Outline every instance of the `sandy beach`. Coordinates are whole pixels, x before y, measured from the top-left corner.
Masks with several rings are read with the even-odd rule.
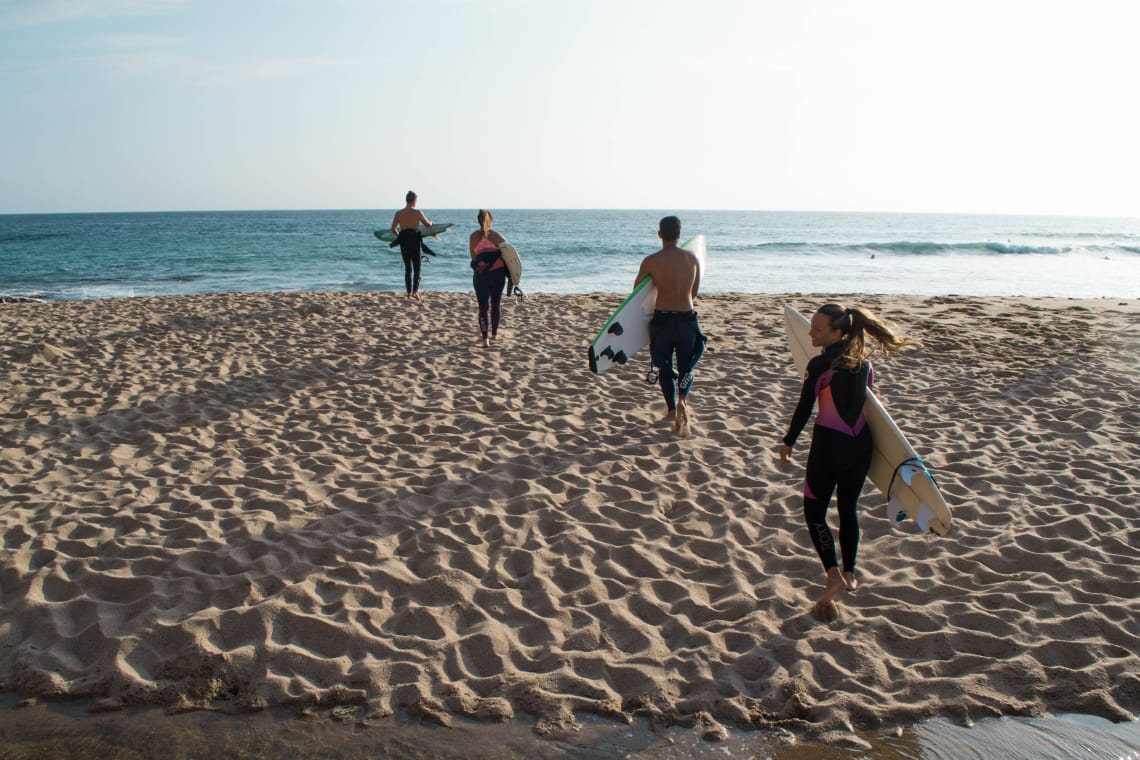
[[[871,307],[926,346],[875,366],[880,398],[933,470],[955,516],[951,535],[935,538],[887,521],[883,497],[868,486],[862,502],[861,589],[840,599],[840,620],[821,624],[810,612],[824,578],[803,525],[800,494],[807,437],[789,466],[775,456],[799,389],[780,316],[785,302],[808,314],[825,296],[710,295],[698,304],[710,343],[692,394],[692,435],[674,437],[656,387],[645,385],[646,353],[618,372],[592,375],[585,348],[621,295],[537,296],[506,303],[503,334],[491,349],[480,348],[473,295],[427,292],[418,304],[392,292],[231,294],[0,305],[0,534],[0,689],[31,698],[93,698],[103,709],[139,705],[246,712],[275,707],[356,706],[367,721],[395,715],[448,724],[460,716],[493,722],[525,717],[543,737],[571,735],[584,715],[693,728],[712,737],[727,728],[777,728],[823,740],[938,716],[964,723],[990,716],[1075,712],[1128,721],[1140,710],[1140,301],[896,296],[847,299]]]

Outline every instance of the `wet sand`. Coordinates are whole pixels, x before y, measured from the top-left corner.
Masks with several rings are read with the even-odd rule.
[[[787,730],[729,730],[715,741],[695,729],[651,725],[643,719],[627,725],[602,718],[583,716],[579,731],[558,739],[540,737],[526,719],[496,725],[459,718],[449,727],[394,717],[368,721],[360,708],[303,711],[269,710],[238,717],[203,711],[170,715],[157,708],[129,708],[108,712],[94,710],[90,701],[20,704],[15,697],[0,695],[0,757],[11,760],[98,756],[107,760],[153,758],[165,760],[206,760],[219,757],[241,757],[253,760],[381,757],[452,760],[528,760],[532,758],[684,760],[731,757],[779,760],[847,760],[853,753],[868,760],[1000,760],[1045,758],[1110,757],[1132,760],[1140,755],[1140,723],[1112,723],[1100,718],[1073,715],[1032,718],[989,718],[967,726],[941,718],[891,730],[859,731],[832,745],[798,738]]]

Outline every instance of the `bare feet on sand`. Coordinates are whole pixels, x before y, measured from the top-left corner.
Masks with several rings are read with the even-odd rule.
[[[823,594],[819,598],[816,602],[815,607],[818,616],[828,605],[833,603],[834,598],[841,593],[847,590],[847,585],[838,567],[830,567],[827,572],[828,581]]]
[[[824,622],[829,623],[838,619],[840,615],[840,609],[838,604],[832,600],[822,605],[816,604],[813,611],[816,618]]]
[[[674,419],[674,433],[678,435],[685,436],[689,435],[689,425],[687,405],[687,401],[683,398],[678,400],[676,413]]]
[[[854,572],[843,572],[843,578],[847,588],[847,590],[853,592],[857,590],[859,586],[859,580]]]

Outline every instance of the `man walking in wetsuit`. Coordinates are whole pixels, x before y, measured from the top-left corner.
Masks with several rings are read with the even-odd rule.
[[[397,242],[400,246],[405,269],[405,281],[408,298],[419,300],[418,292],[421,278],[421,255],[422,235],[419,229],[421,224],[430,228],[432,223],[422,212],[416,209],[417,196],[415,192],[409,190],[406,195],[406,207],[395,214],[390,229],[392,233],[397,235]]]
[[[694,370],[704,351],[706,339],[702,333],[694,306],[700,283],[700,264],[695,254],[678,246],[682,222],[675,216],[667,216],[660,221],[658,234],[663,244],[662,249],[644,259],[635,280],[635,287],[647,277],[651,277],[656,291],[655,311],[650,324],[650,349],[652,362],[659,372],[659,381],[667,408],[667,419],[674,421],[674,431],[681,434],[688,433],[687,399],[694,377]],[[672,362],[676,355],[676,369]]]

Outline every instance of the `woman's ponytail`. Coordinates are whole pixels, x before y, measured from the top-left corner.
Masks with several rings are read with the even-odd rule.
[[[492,228],[493,220],[493,214],[488,210],[484,210],[480,209],[477,218],[483,233],[484,238],[487,238]]]
[[[849,308],[833,303],[820,307],[819,311],[829,318],[831,327],[840,331],[841,335],[842,352],[835,362],[837,368],[854,368],[868,360],[870,353],[866,345],[866,335],[870,335],[879,345],[884,354],[888,356],[902,350],[922,345],[918,341],[899,335],[886,323],[869,310],[857,307]]]

